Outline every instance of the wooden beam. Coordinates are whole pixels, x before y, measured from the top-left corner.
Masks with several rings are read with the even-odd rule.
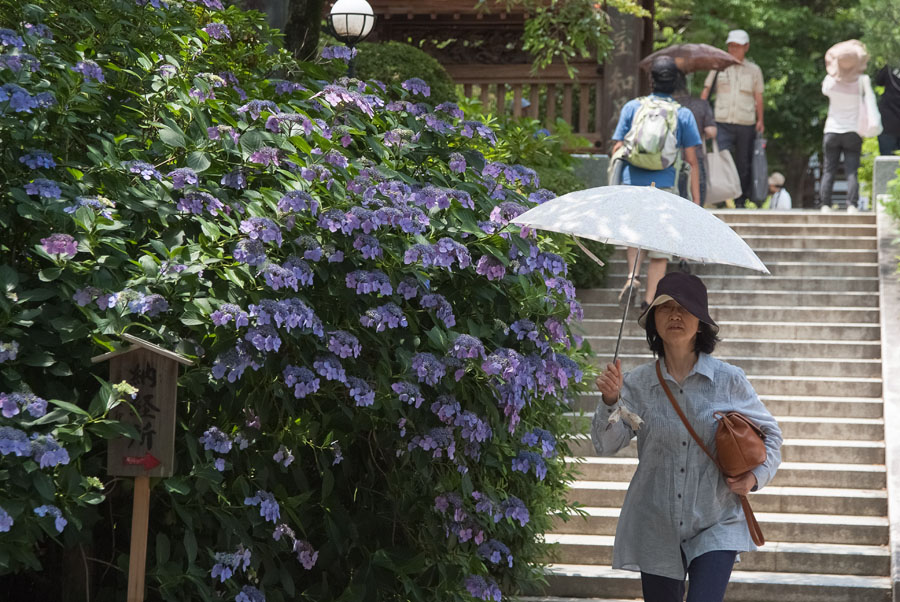
[[[144,598],[147,548],[150,492],[149,487],[149,476],[135,476],[134,487],[133,512],[132,518],[127,595],[127,602],[143,602]]]
[[[522,116],[522,103],[523,95],[522,84],[513,84],[513,116],[517,118]]]
[[[590,108],[590,89],[588,85],[582,84],[579,91],[579,110],[578,133],[583,134],[588,133],[588,129]]]

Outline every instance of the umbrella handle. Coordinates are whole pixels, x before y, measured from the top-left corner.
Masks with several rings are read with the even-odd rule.
[[[637,266],[641,259],[641,249],[638,247],[632,267],[630,281],[633,285],[629,286],[628,296],[619,330],[612,364],[614,365],[618,357],[619,350],[625,322],[626,322],[628,311],[632,301],[634,288],[633,284]]]

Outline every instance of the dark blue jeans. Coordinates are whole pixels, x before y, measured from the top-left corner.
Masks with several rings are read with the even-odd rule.
[[[695,558],[687,568],[689,582],[687,602],[722,602],[731,574],[737,553],[733,551],[712,551]],[[642,591],[645,602],[684,602],[685,581],[641,572]]]

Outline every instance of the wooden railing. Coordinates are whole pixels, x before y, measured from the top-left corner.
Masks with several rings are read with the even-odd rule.
[[[592,145],[598,141],[604,141],[608,136],[604,129],[602,76],[598,72],[596,64],[579,64],[577,79],[570,79],[566,70],[562,65],[553,65],[535,75],[531,73],[531,65],[489,65],[479,64],[457,65],[450,64],[445,67],[467,97],[480,99],[484,110],[499,116],[510,115],[515,117],[526,116],[540,120],[551,130],[559,116],[570,125],[574,133],[587,139]]]

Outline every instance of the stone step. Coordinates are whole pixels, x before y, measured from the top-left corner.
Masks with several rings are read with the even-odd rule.
[[[885,490],[793,487],[783,487],[771,486],[754,493],[750,497],[754,512],[820,514],[885,517],[887,511],[887,494]],[[629,482],[603,481],[578,481],[573,483],[568,496],[569,502],[576,502],[586,507],[622,508]]]
[[[825,224],[779,223],[729,222],[728,226],[743,238],[754,236],[775,236],[803,238],[808,237],[874,237],[876,233],[876,227],[875,223],[852,224],[839,223]]]
[[[883,438],[869,440],[851,439],[830,439],[802,438],[790,436],[785,438],[782,447],[782,460],[788,462],[835,462],[851,464],[885,464],[885,450]],[[587,431],[582,434],[576,435],[568,442],[572,454],[581,457],[595,456],[596,453]],[[637,457],[636,439],[632,439],[631,444],[618,452],[616,457]],[[779,423],[783,430],[791,430],[783,418],[779,418]]]
[[[770,486],[799,487],[880,489],[885,488],[885,466],[881,465],[834,463],[782,462]],[[630,481],[637,466],[637,458],[603,457],[586,457],[579,460],[572,459],[572,468],[577,474],[579,480],[598,481]]]
[[[772,262],[799,262],[878,263],[877,251],[875,248],[853,249],[835,249],[826,245],[821,248],[757,248],[753,249],[756,254],[767,266]],[[608,260],[612,262],[620,261],[624,262],[626,258],[625,247],[617,247]],[[647,259],[645,258],[642,266],[641,273],[646,274]],[[629,263],[627,270],[630,274],[631,265]],[[670,270],[674,267],[670,265]]]
[[[774,395],[834,396],[857,397],[882,397],[882,382],[880,378],[844,377],[831,376],[821,377],[762,375],[747,375],[751,383],[758,395]]]
[[[805,278],[816,278],[821,276],[857,278],[868,277],[878,277],[878,263],[856,263],[844,262],[838,263],[807,260],[798,262],[776,261],[765,263],[772,276],[780,277]],[[759,272],[740,267],[718,264],[703,264],[691,263],[691,272],[705,281],[710,276],[735,276],[752,275]],[[631,273],[631,266],[624,260],[613,260],[608,262],[607,276],[610,282],[624,282],[625,278]],[[647,273],[643,269],[642,274]]]
[[[877,308],[879,304],[878,295],[868,291],[821,291],[815,290],[805,291],[761,290],[742,285],[727,289],[709,289],[709,303],[711,308],[722,306],[736,306],[750,309],[757,306],[794,308],[807,307],[855,308]],[[618,304],[618,296],[624,281],[610,281],[607,288],[582,289],[578,290],[578,300],[582,303]],[[638,298],[637,305],[641,304]]]
[[[766,322],[776,318],[782,322],[822,322],[867,323],[874,324],[880,321],[880,311],[876,308],[821,307],[809,306],[796,307],[772,306],[749,306],[735,305],[719,306],[711,305],[709,309],[712,318],[717,321],[739,321]],[[624,307],[618,303],[584,303],[583,308],[586,317],[596,319],[621,317]]]
[[[888,520],[884,517],[843,515],[787,513],[779,512],[773,513],[753,511],[766,538],[774,540],[803,543],[843,543],[850,542],[867,545],[887,545],[889,538]],[[584,518],[571,518],[567,521],[555,520],[551,530],[555,533],[600,535],[614,535],[620,511],[618,507],[583,507],[578,510],[586,514]],[[751,495],[751,506],[756,499]]]
[[[884,575],[890,572],[890,556],[886,546],[810,543],[768,541],[765,545],[755,552],[742,553],[740,562],[736,565],[742,571],[787,571],[797,573],[826,573],[836,575]],[[611,565],[614,536],[570,534],[546,534],[546,542],[553,545],[552,562],[568,564]]]
[[[883,577],[734,570],[732,574],[726,597],[729,602],[757,602],[777,600],[781,602],[891,602],[890,578]],[[607,597],[641,599],[640,574],[635,572],[613,570],[608,566],[555,564],[548,566],[547,591],[558,597],[576,598],[583,602],[590,602]]]
[[[786,395],[772,394],[774,395],[760,395],[760,398],[773,415],[780,416],[815,416],[837,418],[845,417],[860,418],[880,418],[883,414],[883,402],[881,398]],[[573,411],[593,412],[601,400],[598,392],[590,391],[578,396],[572,406]]]
[[[720,328],[719,338],[750,339],[860,341],[880,341],[880,324],[876,323],[797,322],[759,322],[722,320],[717,322]],[[619,316],[610,318],[585,318],[579,323],[579,329],[586,335],[590,337],[596,336],[607,337],[617,336],[623,318]],[[623,333],[633,336],[641,336],[645,332],[637,323],[638,311],[630,310]]]
[[[876,248],[876,239],[875,235],[863,236],[834,236],[822,235],[798,236],[785,236],[766,234],[747,234],[740,237],[753,249],[779,248],[808,249],[830,248],[835,249],[865,249],[870,250]]]
[[[880,360],[881,354],[881,341],[846,341],[822,340],[738,338],[727,337],[716,345],[715,357],[731,356],[776,358],[783,357],[820,359],[823,358],[834,358]],[[644,354],[648,349],[648,344],[645,336],[623,335],[619,352],[629,354]],[[590,336],[591,347],[598,353],[604,350],[614,349],[617,335]]]
[[[760,357],[730,356],[717,353],[715,357],[741,368],[748,374],[765,374],[781,376],[828,376],[840,374],[846,377],[880,378],[882,371],[881,359],[817,358],[789,357]],[[625,369],[637,366],[653,360],[653,356],[649,352],[638,354],[626,354],[620,349],[619,356]],[[597,366],[606,366],[613,358],[614,345],[605,348],[594,344],[594,338],[588,338],[597,355],[593,363]]]
[[[849,214],[845,212],[835,212],[825,213],[813,210],[793,209],[787,212],[760,210],[737,210],[717,209],[712,211],[718,218],[729,224],[734,223],[800,223],[823,224],[876,224],[874,212],[862,212],[854,214]]]

